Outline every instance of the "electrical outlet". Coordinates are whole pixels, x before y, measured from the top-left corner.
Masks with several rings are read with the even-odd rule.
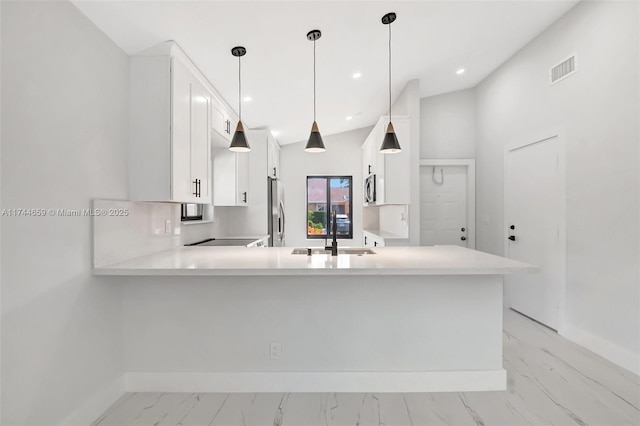
[[[270,342],[270,358],[275,360],[277,359],[281,359],[282,355],[282,347],[281,343],[277,342]]]

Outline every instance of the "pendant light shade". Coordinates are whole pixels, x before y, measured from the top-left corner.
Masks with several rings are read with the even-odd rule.
[[[243,125],[241,121],[239,121],[236,128],[235,132],[233,136],[231,144],[229,148],[231,151],[238,152],[249,152],[251,149],[244,132]]]
[[[321,152],[325,152],[325,147],[321,136],[318,129],[317,122],[313,121],[311,133],[305,148],[305,151],[314,153]]]
[[[396,20],[396,14],[392,12],[384,15],[381,20],[384,25],[388,25],[389,29],[389,52],[388,56],[389,60],[389,123],[379,152],[386,154],[389,153],[396,153],[401,151],[400,145],[394,130],[391,118],[391,98],[392,100],[391,91],[391,23]]]
[[[316,45],[315,41],[321,37],[321,30],[312,30],[307,33],[307,40],[313,41],[314,47],[313,79],[314,83],[313,91],[314,119],[312,126],[310,135],[307,143],[305,149],[306,152],[316,153],[325,151],[325,147],[316,122]]]
[[[400,152],[401,148],[394,130],[392,123],[390,122],[387,127],[387,129],[380,150],[383,153],[393,153]]]
[[[241,79],[241,57],[246,54],[246,49],[241,46],[236,46],[231,50],[232,56],[238,57],[239,95],[238,102],[239,100],[239,120],[236,127],[229,150],[236,152],[249,152],[251,149],[245,134],[242,122],[242,112]]]

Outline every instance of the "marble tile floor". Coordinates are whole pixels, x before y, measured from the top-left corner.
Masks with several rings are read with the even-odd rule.
[[[504,325],[504,366],[508,373],[508,390],[503,392],[355,394],[291,393],[287,394],[265,393],[252,394],[246,393],[126,393],[94,422],[93,426],[117,426],[140,425],[144,426],[271,425],[277,426],[332,425],[421,425],[489,426],[552,425],[562,426],[577,425],[640,425],[640,378],[558,335],[545,327],[512,311],[506,311]]]

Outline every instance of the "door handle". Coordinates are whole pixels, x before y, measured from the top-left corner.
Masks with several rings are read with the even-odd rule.
[[[460,239],[463,241],[466,241],[466,237],[464,236],[463,235]]]
[[[284,241],[285,233],[286,217],[283,202],[281,201],[279,205],[280,213],[282,220],[282,228],[280,233],[281,241]]]
[[[512,241],[516,241],[516,237],[512,235],[507,238]]]
[[[510,225],[510,229],[513,230],[515,229],[515,225]]]

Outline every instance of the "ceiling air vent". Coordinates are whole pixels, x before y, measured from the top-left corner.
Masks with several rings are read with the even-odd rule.
[[[574,54],[572,55],[550,69],[550,84],[553,84],[566,78],[570,76],[576,72],[576,55]]]

